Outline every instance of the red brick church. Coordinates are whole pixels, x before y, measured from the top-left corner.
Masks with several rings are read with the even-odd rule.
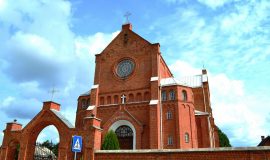
[[[20,148],[19,159],[33,159],[33,145],[38,135],[42,129],[49,125],[53,125],[58,129],[60,138],[58,159],[70,159],[74,156],[70,149],[71,139],[72,135],[81,135],[83,138],[83,149],[82,156],[86,159],[93,156],[92,151],[100,148],[105,135],[109,130],[113,130],[118,137],[121,149],[172,149],[203,148],[211,148],[219,146],[219,139],[212,112],[210,100],[210,93],[207,75],[207,71],[203,69],[202,74],[178,80],[173,77],[173,75],[162,57],[159,43],[151,43],[132,31],[132,24],[124,24],[119,34],[101,53],[96,55],[96,63],[94,79],[94,83],[91,89],[87,92],[79,96],[77,109],[75,126],[69,123],[67,119],[60,114],[60,105],[54,102],[44,102],[43,108],[37,116],[24,127],[16,122],[8,123],[6,128],[0,156],[0,159],[9,159],[14,151],[14,144],[20,144]]]

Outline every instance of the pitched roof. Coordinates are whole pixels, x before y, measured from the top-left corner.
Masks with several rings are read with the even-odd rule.
[[[51,109],[52,112],[62,121],[70,128],[74,128],[74,127],[71,122],[70,122],[58,111],[54,109]]]
[[[86,92],[81,94],[80,96],[85,96],[90,95],[91,91],[92,90],[90,90]]]
[[[197,87],[201,87],[202,86],[203,78],[204,75],[196,75],[194,76],[182,77],[179,79],[177,79],[173,77],[165,78],[161,79],[160,84],[162,86],[168,86],[179,85],[195,88]]]
[[[262,139],[262,141],[257,145],[260,146],[265,146],[267,142],[270,144],[270,136],[266,136],[268,137]]]

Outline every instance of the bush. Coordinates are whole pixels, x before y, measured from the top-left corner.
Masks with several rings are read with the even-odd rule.
[[[120,149],[119,144],[119,142],[117,136],[114,131],[110,130],[110,131],[106,133],[102,146],[102,150],[116,150]]]
[[[217,127],[218,131],[219,139],[220,147],[231,147],[231,145],[229,139],[225,133],[223,132],[218,128]]]

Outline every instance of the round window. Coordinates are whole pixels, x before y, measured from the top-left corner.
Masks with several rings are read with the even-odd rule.
[[[125,60],[120,61],[117,66],[116,68],[116,72],[119,77],[121,78],[125,78],[127,77],[133,72],[135,65],[133,61],[129,59],[125,59]]]

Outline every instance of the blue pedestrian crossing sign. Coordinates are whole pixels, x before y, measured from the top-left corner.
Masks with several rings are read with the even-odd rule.
[[[74,135],[72,138],[72,152],[81,152],[82,148],[82,137],[80,136]]]

